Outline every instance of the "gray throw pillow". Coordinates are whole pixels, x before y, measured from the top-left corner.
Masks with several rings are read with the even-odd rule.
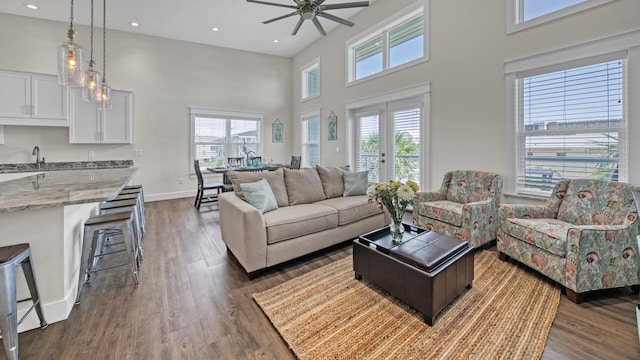
[[[315,168],[310,168],[297,170],[284,169],[284,177],[289,201],[289,205],[306,204],[326,199],[320,178]]]
[[[368,171],[362,171],[358,172],[343,172],[344,186],[344,191],[343,196],[365,195],[368,185]]]
[[[251,183],[243,183],[239,185],[241,188],[247,203],[248,203],[263,213],[274,210],[278,208],[277,202],[273,192],[269,184],[264,178],[258,181]]]
[[[344,187],[343,172],[340,168],[334,167],[324,167],[316,164],[316,169],[321,180],[324,192],[326,198],[332,198],[339,197],[343,196],[344,191]]]

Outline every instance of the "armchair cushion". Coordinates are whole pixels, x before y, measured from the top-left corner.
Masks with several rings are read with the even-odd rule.
[[[504,224],[504,230],[509,232],[511,236],[534,245],[551,253],[561,256],[565,256],[566,252],[567,236],[568,230],[572,225],[555,219],[523,219],[509,218]]]
[[[450,173],[450,178],[447,185],[446,196],[447,200],[463,204],[482,200],[486,200],[493,196],[494,188],[494,174],[490,174],[485,172],[456,170]]]
[[[417,208],[419,215],[437,219],[443,222],[456,226],[462,226],[462,215],[464,204],[453,202],[446,200],[441,200],[439,201],[434,201],[425,203]]]

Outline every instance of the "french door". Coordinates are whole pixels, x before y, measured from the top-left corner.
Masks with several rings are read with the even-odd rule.
[[[422,161],[421,130],[423,107],[419,99],[410,99],[400,101],[385,103],[355,110],[355,166],[357,170],[369,170],[369,180],[376,182],[385,182],[390,180],[411,181],[421,184],[421,167]]]

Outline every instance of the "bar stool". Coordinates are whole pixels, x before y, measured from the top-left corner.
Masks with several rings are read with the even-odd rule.
[[[134,239],[138,250],[139,258],[143,259],[143,251],[142,228],[141,221],[139,217],[139,213],[137,207],[139,203],[134,198],[129,200],[110,200],[103,203],[100,208],[100,214],[110,214],[125,211],[132,211],[134,226]],[[116,235],[120,234],[120,231],[111,232],[107,232],[104,241],[100,242],[98,245],[100,252],[102,246],[109,242],[110,237]]]
[[[135,227],[134,220],[134,211],[130,210],[116,213],[92,216],[85,222],[83,238],[82,254],[80,266],[79,282],[76,300],[76,304],[79,304],[81,295],[85,282],[90,282],[92,273],[103,270],[109,269],[115,267],[129,264],[133,277],[135,286],[138,287],[138,248],[135,243],[134,231]],[[99,269],[97,268],[98,258],[103,256],[99,253],[100,249],[98,246],[101,242],[100,237],[105,235],[105,231],[119,231],[122,233],[125,247],[129,257],[129,261],[122,264]]]
[[[119,194],[121,195],[136,194],[138,195],[138,201],[141,207],[142,219],[143,235],[145,230],[146,220],[145,204],[144,197],[144,193],[142,185],[133,185],[131,186],[127,186],[122,189]]]
[[[35,308],[42,330],[48,326],[43,315],[34,275],[30,248],[29,244],[24,243],[22,244],[0,247],[0,281],[3,287],[0,296],[0,329],[6,354],[9,359],[18,359],[18,325],[22,323],[29,313]],[[16,266],[21,265],[31,296],[31,298],[23,300],[17,301],[16,278]],[[33,304],[22,318],[18,322],[17,317],[17,303],[24,301],[32,301]]]
[[[119,194],[114,198],[106,201],[109,202],[109,201],[128,200],[135,200],[138,202],[136,211],[138,212],[138,217],[141,221],[141,233],[143,237],[145,233],[144,224],[144,220],[143,220],[145,216],[143,207],[145,202],[140,201],[140,194],[136,193],[132,194]]]

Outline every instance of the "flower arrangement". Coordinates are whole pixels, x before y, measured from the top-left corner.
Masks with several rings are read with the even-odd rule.
[[[377,207],[384,206],[391,217],[393,223],[397,228],[401,224],[404,213],[408,205],[413,203],[413,198],[415,194],[419,189],[418,184],[412,181],[409,181],[405,183],[398,181],[390,181],[387,183],[377,183],[370,186],[367,190],[367,194],[369,197],[369,202],[375,202]]]

